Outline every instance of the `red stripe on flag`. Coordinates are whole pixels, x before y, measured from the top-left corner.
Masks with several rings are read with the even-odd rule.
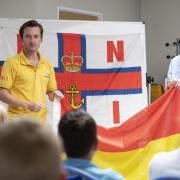
[[[81,48],[80,35],[78,34],[72,34],[66,33],[68,34],[63,34],[63,43],[64,51],[64,55],[71,55],[72,52],[73,54],[73,55],[77,56],[81,56]]]
[[[65,56],[69,56],[69,58],[67,59],[71,60],[71,56],[81,56],[81,41],[80,34],[63,33],[62,35],[63,37],[63,55]],[[62,79],[58,80],[60,79],[57,78],[58,89],[63,89],[67,90],[69,89],[69,85],[70,83],[74,83],[72,78],[70,78],[67,82],[66,80],[68,75],[72,73],[69,72],[64,72],[66,73],[62,73]],[[76,95],[75,100],[76,102],[80,102],[81,101],[81,97],[80,94],[78,95]],[[68,96],[65,96],[65,98],[68,102]],[[63,82],[65,82],[61,84],[62,80],[63,79],[64,79]],[[77,73],[73,73],[73,77],[75,74]],[[74,82],[78,82],[78,83],[80,82],[76,81]],[[57,77],[57,72],[56,75]],[[73,60],[75,60],[74,58]],[[65,85],[66,83],[66,87]],[[79,84],[78,85],[79,87]]]
[[[22,44],[20,35],[18,33],[17,38],[17,53],[18,53],[23,49],[23,45]]]
[[[114,124],[119,124],[120,122],[120,118],[119,105],[119,101],[113,101],[113,120]]]
[[[120,73],[100,74],[81,74],[80,72],[74,73],[67,72],[59,73],[57,71],[56,75],[58,87],[58,89],[65,89],[65,90],[69,89],[69,83],[72,82],[77,82],[78,84],[78,89],[81,90],[109,90],[132,89],[137,89],[142,88],[141,72],[126,72]]]

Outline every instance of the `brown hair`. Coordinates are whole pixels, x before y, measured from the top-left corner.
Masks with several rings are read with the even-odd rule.
[[[94,145],[95,148],[97,145],[97,133],[95,120],[86,112],[84,112],[77,110],[72,110],[64,114],[59,123],[58,130],[63,140],[66,153],[69,158],[82,158],[88,155]]]
[[[38,23],[39,22],[35,20],[31,20],[26,22],[20,27],[19,32],[21,39],[23,39],[24,29],[27,27],[39,27],[41,36],[42,39],[43,35],[43,29],[42,25]]]

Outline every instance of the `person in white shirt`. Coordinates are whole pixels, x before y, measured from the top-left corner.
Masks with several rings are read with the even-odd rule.
[[[169,67],[169,69],[167,75],[167,88],[168,90],[171,86],[175,85],[175,87],[177,87],[180,91],[180,55],[179,55],[175,57],[171,60]]]
[[[180,148],[175,150],[167,152],[163,152],[159,153],[154,156],[153,157],[150,162],[149,169],[149,178],[150,180],[154,180],[163,177],[169,177],[176,178],[180,179]]]

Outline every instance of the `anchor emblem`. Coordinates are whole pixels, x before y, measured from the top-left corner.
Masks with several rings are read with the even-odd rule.
[[[64,91],[68,94],[70,94],[69,102],[74,109],[80,109],[84,103],[84,98],[82,98],[79,104],[75,102],[75,96],[80,93],[79,89],[78,91],[75,84],[73,83],[69,85],[69,89],[71,90]]]

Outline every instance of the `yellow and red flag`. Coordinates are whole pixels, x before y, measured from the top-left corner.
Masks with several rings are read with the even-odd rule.
[[[168,151],[180,147],[180,110],[179,112],[180,104],[180,92],[174,87],[168,91],[160,98],[148,107],[144,109],[140,112],[135,115],[120,126],[111,128],[105,128],[98,126],[98,135],[99,143],[98,150],[95,156],[94,161],[96,164],[103,168],[111,167],[122,174],[128,179],[148,179],[149,167],[149,162],[153,155],[161,151]]]

